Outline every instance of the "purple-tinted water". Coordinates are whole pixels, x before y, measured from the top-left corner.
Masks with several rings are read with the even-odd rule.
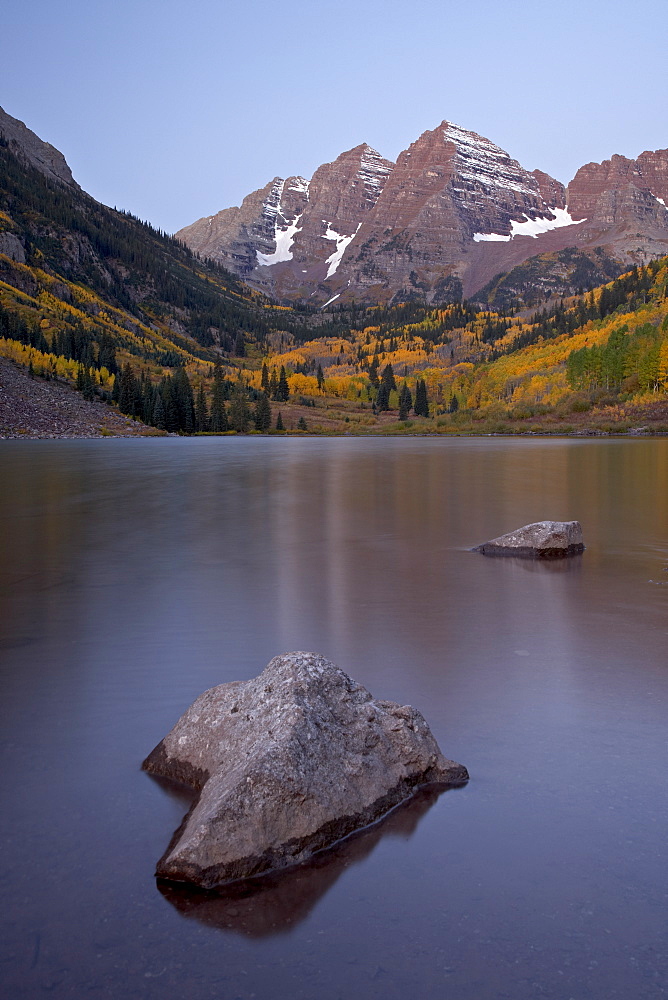
[[[77,442],[7,442],[0,445],[2,799],[0,867],[3,983],[10,1000],[39,997],[262,1000],[450,1000],[652,1000],[666,996],[666,737],[668,714],[668,441],[199,439]],[[468,765],[470,784],[437,797],[425,795],[386,822],[253,895],[218,900],[156,885],[152,870],[188,804],[138,770],[141,761],[198,693],[215,683],[256,675],[273,655],[295,648],[323,652],[380,697],[414,704],[424,712],[445,754]],[[545,518],[582,520],[587,548],[584,556],[553,565],[485,558],[467,548],[524,523]]]

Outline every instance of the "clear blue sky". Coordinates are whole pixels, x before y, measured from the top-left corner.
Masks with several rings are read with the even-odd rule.
[[[0,105],[64,153],[78,182],[100,201],[127,209],[169,231],[228,206],[277,175],[312,174],[316,167],[364,140],[392,159],[421,133],[446,118],[496,141],[529,169],[539,167],[567,183],[581,164],[619,153],[635,157],[644,149],[668,148],[668,68],[665,0],[479,0],[302,0],[179,0],[35,0],[9,4],[3,13]]]

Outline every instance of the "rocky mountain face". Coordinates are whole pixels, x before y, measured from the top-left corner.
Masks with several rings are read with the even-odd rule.
[[[0,139],[4,141],[15,156],[21,161],[34,167],[50,179],[74,187],[78,187],[72,176],[70,169],[62,153],[49,143],[42,140],[22,122],[10,116],[0,106]]]
[[[224,264],[251,285],[281,299],[325,304],[337,300],[385,301],[418,298],[431,302],[447,301],[461,294],[472,296],[497,277],[540,255],[542,274],[550,288],[568,292],[571,279],[558,254],[566,248],[577,248],[595,262],[590,251],[601,249],[607,272],[668,254],[668,150],[644,153],[635,161],[620,156],[582,167],[567,188],[541,170],[527,171],[509,154],[487,139],[444,120],[436,129],[423,133],[393,164],[366,145],[360,145],[319,168],[309,182],[300,177],[275,180],[247,197],[240,208],[230,208],[196,222],[177,234],[189,247]]]
[[[363,222],[373,210],[394,165],[367,145],[363,144],[342,154],[335,161],[319,167],[310,182],[301,177],[275,178],[266,187],[247,196],[239,208],[225,209],[213,216],[199,220],[176,235],[193,249],[220,262],[253,285],[279,297],[308,298],[314,288],[322,284],[322,294],[327,297],[327,281],[335,275],[344,254]]]
[[[568,188],[569,205],[576,214],[585,214],[593,221],[610,225],[625,225],[632,217],[648,226],[666,226],[665,211],[668,200],[668,150],[641,153],[636,161],[617,155],[601,163],[590,163],[580,168]]]

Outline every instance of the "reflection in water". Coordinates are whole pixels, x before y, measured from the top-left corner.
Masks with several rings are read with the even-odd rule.
[[[181,915],[198,920],[205,925],[255,938],[259,938],[287,932],[306,918],[314,907],[346,869],[366,858],[384,836],[410,837],[423,817],[446,787],[431,786],[420,790],[408,801],[398,806],[377,823],[354,834],[328,849],[317,853],[310,861],[283,872],[245,880],[221,889],[215,893],[158,879],[158,889]]]
[[[581,574],[583,566],[583,553],[564,558],[548,559],[539,559],[493,555],[493,558],[500,559],[512,566],[531,573],[560,575],[565,574]]]
[[[33,1000],[47,992],[58,1000],[201,1000],[264,997],[298,1000],[469,1000],[666,999],[665,865],[668,587],[661,586],[668,557],[668,440],[224,439],[114,441],[0,442],[0,708],[4,768],[0,768],[0,879],[8,904],[0,910],[0,960],[5,993],[14,1000]],[[422,818],[407,844],[384,833],[410,833],[420,814],[416,803],[282,879],[218,897],[163,885],[171,906],[155,888],[154,864],[190,802],[147,781],[138,764],[203,689],[257,675],[272,656],[293,648],[321,651],[380,697],[412,704],[423,712],[444,752],[467,765],[474,779],[462,794],[442,797]],[[555,563],[483,558],[468,549],[517,526],[546,518],[582,521],[587,549],[582,556]]]

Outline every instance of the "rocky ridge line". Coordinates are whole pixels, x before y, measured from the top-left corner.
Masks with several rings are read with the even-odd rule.
[[[424,132],[393,164],[364,143],[318,169],[309,183],[300,178],[274,181],[245,199],[240,209],[227,209],[181,230],[177,235],[195,250],[219,260],[251,284],[284,301],[325,303],[336,300],[393,301],[417,298],[430,302],[449,301],[461,294],[471,296],[499,274],[509,272],[531,258],[575,247],[587,252],[600,247],[620,269],[668,254],[668,149],[642,153],[635,161],[617,155],[601,164],[586,164],[567,187],[541,170],[527,171],[502,148],[480,135],[445,120],[436,129]],[[279,194],[276,225],[266,224],[277,183],[288,191],[292,179],[302,186],[291,203]]]
[[[27,162],[51,180],[71,186],[78,187],[74,180],[70,169],[62,153],[49,143],[42,140],[23,123],[8,114],[0,107],[0,136],[9,146],[12,151],[18,158]]]

